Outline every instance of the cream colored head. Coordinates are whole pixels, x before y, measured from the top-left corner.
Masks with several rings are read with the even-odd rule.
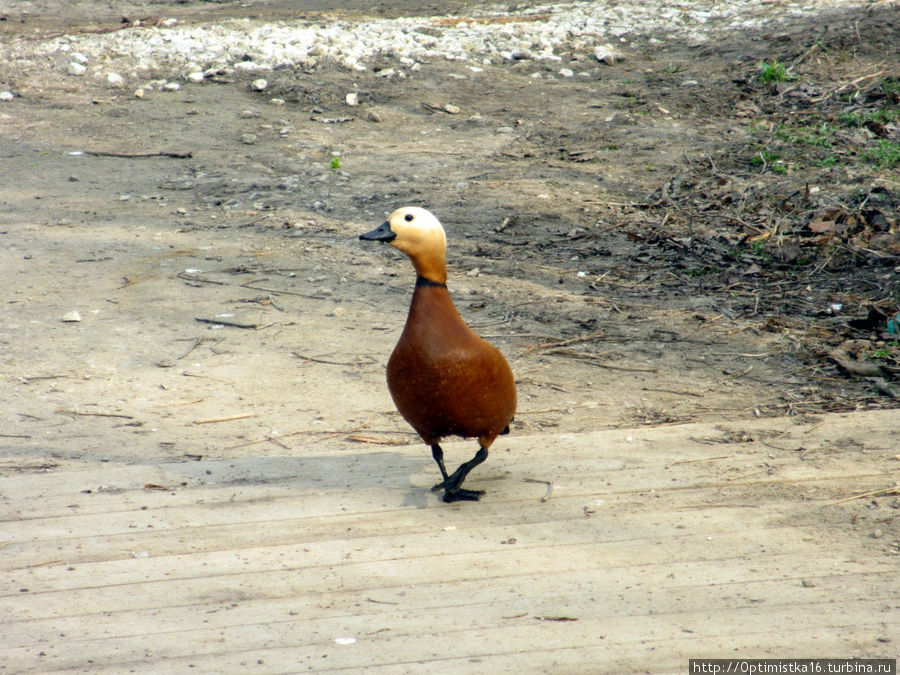
[[[446,268],[445,264],[446,246],[446,236],[443,228],[437,218],[427,210],[419,207],[409,206],[396,209],[378,229],[360,236],[361,239],[381,241],[391,245],[409,256],[419,276],[440,283],[446,283]]]

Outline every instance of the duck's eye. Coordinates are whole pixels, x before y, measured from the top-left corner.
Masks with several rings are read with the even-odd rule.
[[[415,217],[411,214],[406,214],[404,217],[404,218],[407,222],[411,222],[414,218]]]

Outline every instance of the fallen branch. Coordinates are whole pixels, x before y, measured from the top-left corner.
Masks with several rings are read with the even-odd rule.
[[[824,101],[838,94],[847,88],[855,86],[864,81],[870,79],[880,76],[889,71],[885,70],[879,70],[877,72],[859,77],[838,87],[830,92],[818,98],[812,100],[812,102],[817,103]]]
[[[719,456],[681,460],[677,460],[666,464],[664,468],[668,469],[673,466],[692,463],[717,460],[731,457],[734,455],[721,455]]]
[[[583,336],[562,340],[555,340],[531,346],[523,350],[511,358],[515,360],[526,354],[536,351],[551,348],[566,346],[573,344],[586,342],[602,338],[605,334],[601,332],[597,332]]]
[[[602,360],[603,357],[612,352],[606,352],[602,354],[593,354],[571,350],[555,349],[547,353],[556,354],[589,360],[596,366],[616,370],[631,372],[658,372],[658,368],[648,368],[621,366],[614,366]]]
[[[181,159],[187,159],[192,158],[192,151],[184,152],[168,152],[164,151],[145,153],[122,153],[99,151],[83,151],[84,154],[94,156],[120,158],[138,158],[165,157]]]
[[[169,402],[165,402],[157,403],[153,404],[153,407],[174,407],[197,404],[204,401],[203,397],[197,399],[185,400]]]
[[[238,420],[253,417],[255,413],[246,413],[242,414],[239,414],[221,417],[209,418],[194,420],[193,423],[198,425],[202,424],[215,423]]]
[[[356,365],[352,362],[343,362],[331,361],[319,358],[312,357],[303,355],[295,351],[290,353],[297,358],[307,361],[324,364],[333,365],[349,366]]]
[[[858,494],[825,504],[824,506],[832,506],[867,497],[879,495],[883,493],[896,493],[900,494],[900,483],[895,483],[894,485],[884,488],[863,493]]]
[[[265,287],[250,285],[268,280],[264,278],[263,279],[252,280],[239,285],[242,287],[253,290],[257,290],[271,293],[297,296],[306,298],[323,300],[326,297],[322,295],[314,295],[297,292],[296,291],[282,290]]]
[[[669,393],[679,395],[684,395],[696,397],[702,397],[703,395],[699,393],[683,390],[677,390],[661,388],[642,387],[642,391],[651,391],[656,392]]]
[[[261,327],[257,324],[246,324],[227,321],[219,319],[211,319],[195,317],[195,321],[199,322],[243,329],[251,329],[255,330]]]
[[[387,438],[387,439],[373,437],[355,433],[346,436],[346,440],[354,442],[378,445],[407,445],[408,441],[404,440]]]
[[[552,494],[553,490],[553,486],[552,482],[548,481],[541,480],[529,478],[524,478],[522,481],[532,483],[542,484],[546,485],[547,490],[545,495],[539,500],[542,502],[547,502],[550,498]]]
[[[186,272],[181,272],[175,277],[185,280],[198,282],[203,283],[219,285],[225,285],[224,282],[208,279]]]
[[[61,409],[57,412],[82,416],[90,416],[105,417],[129,419],[134,419],[134,417],[130,415],[113,413],[93,412],[87,412],[65,409]]]

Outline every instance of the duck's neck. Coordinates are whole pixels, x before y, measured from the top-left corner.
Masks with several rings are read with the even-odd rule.
[[[425,277],[417,276],[415,287],[434,287],[447,288],[446,284],[440,282],[434,281]]]
[[[430,285],[446,286],[447,277],[446,266],[443,256],[418,256],[412,259],[417,275],[417,285],[423,284]]]

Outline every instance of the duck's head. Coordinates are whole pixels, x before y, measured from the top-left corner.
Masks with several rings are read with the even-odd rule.
[[[389,244],[409,256],[419,276],[440,283],[446,283],[445,257],[446,253],[446,237],[443,227],[435,216],[424,208],[408,206],[395,210],[384,223],[374,230],[360,235],[360,240],[377,241]]]

